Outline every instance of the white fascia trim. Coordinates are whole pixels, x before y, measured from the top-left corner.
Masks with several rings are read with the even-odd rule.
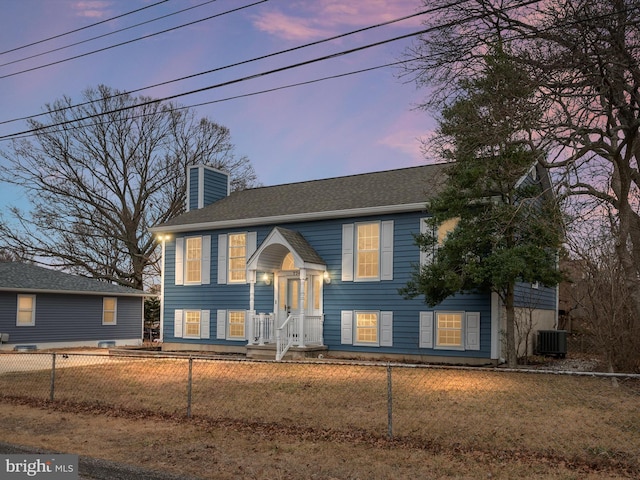
[[[420,203],[359,208],[343,210],[301,213],[297,214],[272,216],[266,217],[250,218],[192,224],[161,227],[153,227],[148,230],[153,233],[176,232],[184,232],[237,227],[294,222],[325,219],[349,218],[354,217],[398,213],[426,211],[426,203]]]
[[[144,293],[129,293],[109,292],[87,291],[62,290],[50,289],[13,288],[0,287],[0,291],[9,292],[13,292],[22,294],[37,293],[44,293],[63,294],[82,295],[105,296],[116,297],[158,297],[158,294]]]

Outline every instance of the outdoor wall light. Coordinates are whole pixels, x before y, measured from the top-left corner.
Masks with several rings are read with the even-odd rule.
[[[330,284],[331,282],[331,278],[328,271],[325,271],[323,275],[323,279],[325,284]]]
[[[262,279],[266,285],[271,285],[272,282],[271,275],[265,272],[262,277]]]

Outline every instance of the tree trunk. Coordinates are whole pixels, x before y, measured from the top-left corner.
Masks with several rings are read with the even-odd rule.
[[[514,300],[515,296],[514,291],[514,285],[512,284],[507,287],[505,294],[506,326],[506,359],[508,367],[513,368],[517,368],[517,357],[515,335],[515,311]]]

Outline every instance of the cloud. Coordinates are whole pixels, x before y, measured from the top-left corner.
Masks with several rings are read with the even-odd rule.
[[[76,2],[73,6],[77,16],[88,18],[101,18],[106,17],[108,13],[107,9],[111,6],[111,2],[107,1],[97,0],[85,0]]]
[[[415,0],[355,0],[348,2],[341,0],[318,0],[313,2],[303,3],[292,3],[293,7],[283,7],[287,10],[272,10],[259,17],[254,17],[254,26],[260,30],[276,37],[288,40],[311,40],[334,34],[343,31],[345,27],[354,28],[372,25],[408,15],[417,12]],[[419,17],[403,22],[397,25],[416,27],[420,22]]]

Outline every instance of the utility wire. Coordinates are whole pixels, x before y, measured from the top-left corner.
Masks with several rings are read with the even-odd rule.
[[[217,88],[264,76],[290,69],[345,55],[405,38],[459,25],[460,21],[453,21],[445,24],[434,26],[415,32],[356,48],[347,50],[329,55],[253,75],[182,93],[160,99],[156,99],[121,108],[63,122],[47,125],[16,133],[0,136],[0,141],[18,138],[24,138],[36,135],[38,131],[81,121],[127,110],[142,106],[174,99],[179,97]],[[405,60],[346,73],[334,75],[259,91],[187,106],[172,106],[171,110],[179,110],[237,99],[299,86],[370,71],[416,60],[415,58]],[[464,20],[466,22],[481,19],[489,15],[489,13],[475,15]],[[593,18],[568,22],[567,25],[572,25],[582,23]],[[517,6],[520,7],[538,2],[540,0],[531,0]],[[517,36],[510,39],[510,41],[517,40]],[[609,15],[601,15],[600,18],[605,18]],[[106,122],[99,122],[93,125],[98,125]],[[132,118],[137,118],[145,115],[140,115]],[[49,130],[54,134],[56,131]],[[426,56],[416,59],[426,58]]]
[[[238,95],[189,105],[180,105],[172,107],[170,111],[177,111],[229,101],[292,88],[317,83],[381,69],[428,57],[418,57],[410,59],[398,61],[353,71],[323,77],[305,81]],[[57,130],[48,130],[48,133],[57,133],[64,130],[83,128],[87,126],[97,126],[109,123],[110,119],[100,122],[96,122],[89,125],[85,125]],[[30,133],[24,132],[9,135],[14,139],[19,139],[31,137],[37,135],[37,128]],[[83,120],[100,117],[109,113],[118,112],[127,108],[123,108],[112,112],[105,112],[74,120],[70,123]],[[142,118],[149,115],[153,115],[153,113],[136,115],[129,117],[132,119]],[[47,128],[61,126],[68,121],[42,127]],[[9,136],[1,136],[0,141],[7,141]]]
[[[168,0],[162,0],[138,9],[134,10],[88,25],[69,31],[50,37],[31,43],[4,51],[0,53],[2,55],[36,45],[55,39],[93,27],[109,22],[116,19],[124,17],[161,4],[170,1]]]
[[[79,45],[102,38],[119,33],[160,20],[186,12],[217,1],[218,0],[209,0],[202,3],[186,8],[158,17],[123,28],[111,31],[107,33],[89,38],[78,42],[73,43],[57,48],[8,62],[0,65],[0,67],[22,62],[31,59]]]
[[[127,91],[120,94],[105,98],[104,100],[127,94],[127,95],[185,80],[212,73],[238,66],[292,52],[338,39],[409,19],[438,11],[453,6],[458,6],[470,0],[457,0],[454,2],[438,7],[419,12],[394,19],[348,32],[283,50],[215,68],[170,80],[150,85]],[[88,101],[71,106],[53,110],[43,113],[2,121],[0,121],[0,125],[35,118],[57,112],[90,104],[93,101]]]
[[[62,122],[35,128],[11,134],[0,136],[0,140],[2,140],[39,131],[47,128],[66,125],[88,119],[135,108],[159,102],[168,101],[185,96],[223,87],[250,80],[263,77],[288,70],[336,58],[400,40],[454,26],[460,22],[456,20],[444,24],[431,27],[410,33],[358,47],[304,61],[251,75],[192,90],[158,99],[153,99],[117,109]],[[486,13],[467,18],[466,21],[481,19],[490,14]],[[521,6],[539,2],[541,0],[530,0],[520,5]]]
[[[253,3],[201,19],[187,23],[137,38],[124,42],[119,43],[71,57],[54,62],[0,76],[0,79],[11,77],[55,65],[87,56],[121,46],[133,43],[137,41],[153,37],[165,33],[206,21],[218,17],[267,2],[269,0],[260,0]]]

